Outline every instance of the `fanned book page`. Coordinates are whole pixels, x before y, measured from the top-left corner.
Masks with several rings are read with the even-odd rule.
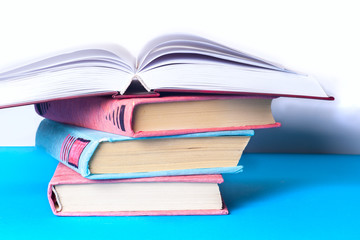
[[[0,73],[0,107],[7,107],[60,99],[94,95],[126,95],[128,89],[132,88],[131,93],[142,92],[189,92],[241,94],[300,97],[323,99],[332,99],[324,91],[316,79],[310,76],[300,74],[268,61],[209,40],[201,37],[189,35],[168,35],[155,39],[146,45],[138,58],[133,57],[122,47],[113,45],[103,46],[91,46],[86,48],[69,50],[27,63],[7,70]],[[142,86],[134,89],[133,85]]]

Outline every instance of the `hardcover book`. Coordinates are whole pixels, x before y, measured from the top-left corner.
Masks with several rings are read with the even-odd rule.
[[[60,216],[129,216],[152,215],[219,215],[228,214],[228,210],[223,203],[218,185],[224,181],[221,175],[205,175],[175,176],[113,180],[93,180],[82,178],[79,174],[60,163],[59,164],[48,186],[48,198],[53,213]]]
[[[18,66],[13,66],[3,70],[0,74],[0,108],[43,102],[51,100],[96,95],[130,96],[137,95],[157,95],[161,92],[189,92],[241,94],[300,97],[320,99],[334,99],[326,94],[317,80],[310,76],[294,72],[279,65],[201,37],[189,35],[167,35],[156,39],[147,44],[136,59],[122,47],[113,45],[94,46],[68,50],[41,58]]]
[[[179,175],[204,174],[232,173],[241,171],[242,166],[237,166],[243,151],[254,132],[250,130],[236,131],[226,131],[188,134],[159,137],[137,138],[128,137],[60,123],[44,119],[39,126],[36,136],[36,145],[46,150],[50,155],[87,178],[96,179],[133,178],[145,177]]]
[[[89,97],[40,103],[35,105],[36,112],[43,117],[59,122],[132,137],[142,137],[174,135],[202,132],[234,130],[242,130],[277,127],[281,124],[276,123],[271,112],[271,106],[272,98],[266,97],[222,96],[168,96],[170,97],[148,98],[112,99],[104,97]]]

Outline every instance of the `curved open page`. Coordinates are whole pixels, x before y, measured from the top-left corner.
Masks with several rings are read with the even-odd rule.
[[[137,62],[138,72],[139,72],[164,65],[184,63],[191,63],[205,61],[221,61],[224,63],[244,65],[249,67],[256,67],[281,71],[289,71],[279,65],[270,62],[243,52],[233,49],[223,45],[201,37],[182,34],[184,35],[168,35],[157,38],[145,46],[140,55]]]
[[[124,91],[129,85],[133,77],[135,70],[135,58],[126,50],[120,46],[107,44],[109,45],[97,45],[67,50],[39,58],[30,62],[19,64],[10,68],[0,73],[0,107],[23,105],[36,102],[89,95],[113,94],[115,92]]]

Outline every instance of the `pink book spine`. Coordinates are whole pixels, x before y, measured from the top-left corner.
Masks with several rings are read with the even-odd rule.
[[[135,107],[140,104],[167,102],[192,101],[223,99],[246,98],[257,98],[259,97],[243,96],[177,96],[175,97],[147,98],[113,99],[98,97],[90,97],[67,100],[48,102],[35,105],[36,112],[40,115],[51,120],[106,132],[133,137],[149,137],[175,135],[204,132],[219,131],[247,130],[254,129],[279,127],[281,124],[277,123],[262,125],[253,125],[213,128],[187,129],[179,129],[156,131],[144,131],[134,132],[132,127],[133,113]]]
[[[127,136],[133,136],[133,132],[131,128],[131,123],[130,121],[133,109],[132,99],[114,99],[103,97],[86,97],[76,99],[55,101],[42,103],[35,105],[35,109],[38,114],[48,119],[64,123],[111,133]]]
[[[223,205],[223,209],[215,210],[185,210],[163,211],[125,211],[103,212],[79,212],[65,213],[57,211],[55,204],[56,200],[52,190],[53,186],[61,184],[75,184],[104,183],[149,182],[190,182],[213,183],[221,184],[223,181],[222,175],[200,175],[178,176],[151,177],[149,178],[122,179],[108,180],[92,180],[84,178],[73,170],[60,163],[59,163],[51,180],[48,186],[48,191],[47,193],[50,206],[54,214],[60,216],[141,216],[148,215],[146,216],[171,215],[221,215],[228,214],[228,210],[224,203]]]

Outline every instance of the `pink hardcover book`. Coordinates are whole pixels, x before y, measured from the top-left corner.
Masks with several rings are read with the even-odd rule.
[[[275,122],[271,110],[271,102],[273,98],[269,97],[241,96],[166,96],[168,97],[146,98],[112,99],[101,97],[89,97],[48,102],[35,105],[35,109],[38,114],[46,118],[59,122],[116,134],[133,137],[146,137],[176,135],[183,134],[216,131],[243,130],[265,128],[279,127],[280,123]]]
[[[77,173],[64,165],[60,162],[48,186],[48,197],[52,211],[55,215],[62,216],[124,216],[179,215],[223,215],[228,214],[228,210],[222,200],[218,185],[222,183],[223,179],[221,175],[205,175],[173,176],[142,178],[115,180],[90,180],[82,177]]]

